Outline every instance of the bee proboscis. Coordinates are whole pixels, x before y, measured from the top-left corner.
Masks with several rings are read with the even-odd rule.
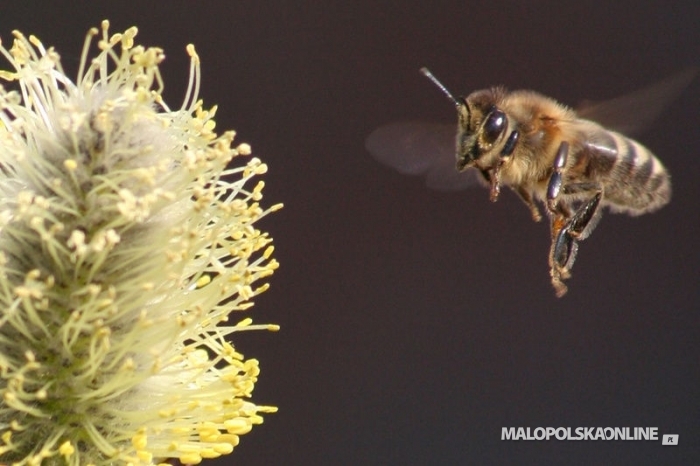
[[[428,185],[438,189],[458,189],[471,185],[479,178],[489,186],[491,201],[497,201],[502,186],[508,186],[522,199],[536,222],[543,219],[535,200],[542,202],[550,220],[551,242],[549,261],[551,281],[557,296],[562,297],[567,291],[565,280],[569,279],[580,242],[589,236],[599,221],[604,206],[615,212],[638,215],[654,211],[668,203],[671,197],[670,177],[664,165],[642,144],[612,129],[621,127],[620,114],[634,111],[638,123],[646,124],[693,79],[697,70],[691,69],[673,76],[649,88],[597,105],[591,105],[577,112],[539,93],[523,90],[511,91],[498,87],[476,91],[465,97],[456,98],[425,67],[420,70],[455,104],[458,116],[456,135],[454,126],[419,123],[397,123],[381,127],[368,137],[366,147],[376,158],[406,174],[426,174]],[[607,118],[614,123],[605,124]]]

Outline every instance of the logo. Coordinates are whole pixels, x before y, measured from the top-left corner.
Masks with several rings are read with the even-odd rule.
[[[552,440],[567,441],[658,441],[661,436],[662,445],[678,445],[679,439],[679,434],[659,434],[657,427],[543,427],[501,427],[501,440],[520,441],[548,441]]]
[[[674,446],[678,445],[679,438],[679,434],[664,434],[662,438],[662,445],[674,445]]]

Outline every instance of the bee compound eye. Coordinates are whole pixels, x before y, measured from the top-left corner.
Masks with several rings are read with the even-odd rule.
[[[493,144],[504,130],[506,126],[507,119],[505,113],[497,108],[491,111],[483,125],[482,132],[483,141],[488,144]]]

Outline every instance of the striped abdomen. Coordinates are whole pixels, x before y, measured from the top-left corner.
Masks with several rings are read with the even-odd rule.
[[[584,179],[600,183],[603,189],[603,202],[608,205],[615,211],[622,211],[633,215],[637,215],[655,210],[669,202],[671,195],[671,185],[669,175],[662,163],[645,147],[639,143],[618,133],[605,130],[601,128],[588,138],[578,155],[574,170]]]

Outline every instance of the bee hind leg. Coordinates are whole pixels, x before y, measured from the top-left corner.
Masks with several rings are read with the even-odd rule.
[[[553,171],[549,179],[546,195],[546,205],[550,212],[556,213],[557,209],[557,201],[563,185],[563,174],[567,159],[568,159],[569,145],[567,141],[562,141],[557,151],[553,165]]]
[[[578,249],[578,241],[570,235],[567,227],[560,230],[553,241],[550,251],[549,261],[550,265],[550,275],[552,284],[555,289],[556,297],[561,297],[569,290],[563,281],[571,277],[570,270],[573,265]]]
[[[578,240],[582,240],[588,237],[597,224],[600,217],[598,209],[602,198],[602,191],[597,191],[587,202],[580,206],[575,215],[569,220],[568,224],[570,227],[569,234]]]
[[[598,208],[602,197],[602,191],[599,186],[589,183],[577,183],[565,182],[564,177],[569,151],[569,145],[568,141],[562,141],[556,153],[546,191],[546,206],[551,216],[551,234],[552,244],[550,249],[549,260],[551,280],[557,296],[561,297],[567,292],[567,288],[563,281],[571,277],[570,271],[574,263],[578,249],[578,242],[588,237],[595,227],[600,217]],[[571,205],[564,199],[560,199],[560,194],[581,194],[592,192],[592,197],[580,205],[572,216]]]
[[[599,219],[598,210],[602,196],[602,192],[598,191],[589,200],[579,207],[575,214],[568,219],[559,213],[552,220],[552,244],[549,257],[551,279],[557,296],[561,297],[567,292],[567,288],[563,281],[571,277],[570,271],[574,263],[578,249],[578,241],[585,239],[591,232]]]

